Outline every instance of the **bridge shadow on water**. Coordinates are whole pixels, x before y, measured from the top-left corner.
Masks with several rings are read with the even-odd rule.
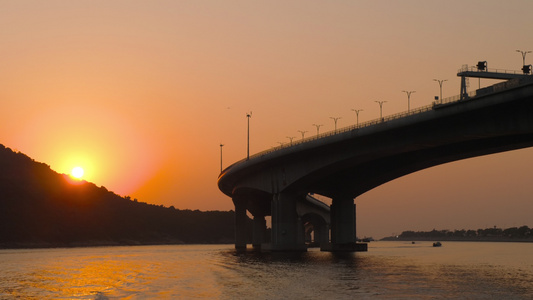
[[[356,268],[366,259],[354,252],[323,252],[318,250],[312,249],[306,252],[264,252],[248,249],[246,250],[235,250],[227,251],[224,255],[229,257],[233,257],[236,263],[249,264],[269,264],[273,263],[282,264],[289,264],[300,265],[298,264],[321,265],[340,264],[347,267]]]
[[[262,252],[249,249],[245,251],[227,250],[218,252],[221,262],[217,267],[216,277],[221,286],[222,294],[229,299],[237,298],[242,299],[351,299],[356,295],[373,295],[373,291],[368,289],[367,270],[367,264],[369,257],[358,253],[342,253],[322,252],[317,249],[311,249],[306,252]]]

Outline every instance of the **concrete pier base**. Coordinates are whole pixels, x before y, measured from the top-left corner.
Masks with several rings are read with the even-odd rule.
[[[267,228],[266,223],[265,216],[254,216],[253,223],[253,236],[252,245],[254,249],[259,250],[262,248],[262,244],[265,243],[265,237]]]
[[[363,251],[367,251],[367,244],[361,243],[356,243],[356,206],[354,203],[354,199],[349,196],[342,195],[333,198],[331,208],[331,243],[321,247],[322,251],[348,252]]]
[[[272,237],[271,244],[264,250],[275,251],[307,251],[305,244],[303,233],[303,228],[297,214],[297,197],[298,196],[286,193],[278,193],[273,196],[272,205]]]
[[[235,249],[240,250],[245,250],[247,246],[247,237],[246,233],[247,231],[246,222],[247,218],[246,211],[246,200],[235,196],[232,200],[233,200],[235,207]]]
[[[350,244],[356,242],[356,215],[355,206],[353,198],[347,197],[335,197],[332,199],[331,212],[331,244]]]

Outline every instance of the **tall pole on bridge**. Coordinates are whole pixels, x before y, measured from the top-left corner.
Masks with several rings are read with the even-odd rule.
[[[317,131],[317,139],[319,135],[319,128],[324,125],[321,124],[311,124],[316,127]]]
[[[443,82],[447,81],[447,79],[443,80],[433,79],[433,81],[437,81],[439,83],[440,89],[440,101],[442,101],[442,86]]]
[[[299,130],[297,131],[300,132],[302,136],[302,141],[304,138],[304,136],[307,131],[303,131]]]
[[[246,114],[247,120],[247,161],[249,158],[249,148],[250,132],[250,128],[249,123],[250,125],[250,119],[252,115],[252,112]]]
[[[221,143],[220,146],[220,169],[222,174],[223,168],[223,162],[222,157],[223,159],[222,152],[222,147],[225,145]]]
[[[415,91],[407,91],[406,92],[405,90],[401,92],[405,92],[407,94],[408,100],[408,113],[410,110],[410,98],[411,94],[417,92]]]
[[[382,110],[383,104],[387,102],[388,101],[374,101],[379,104],[380,108],[380,120],[382,120]]]
[[[340,118],[341,120],[341,117],[331,117],[329,118],[334,120],[334,129],[335,131],[334,130],[335,134],[337,130],[337,122]]]
[[[288,136],[287,137],[290,141],[290,145],[292,146],[293,139],[296,137]]]
[[[521,53],[523,60],[523,65],[525,65],[525,58],[527,53],[531,53],[533,51],[525,51],[517,50],[515,51]]]
[[[358,127],[358,120],[359,112],[364,110],[360,109],[350,109],[356,113],[356,127]]]

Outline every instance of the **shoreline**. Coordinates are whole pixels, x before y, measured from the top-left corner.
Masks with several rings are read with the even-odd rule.
[[[403,241],[407,242],[418,241],[433,242],[442,241],[465,242],[510,242],[529,243],[533,243],[533,238],[529,238],[525,239],[521,238],[513,238],[495,237],[473,238],[468,238],[436,237],[413,238],[407,239],[407,238],[386,237],[377,241]]]
[[[6,243],[0,243],[0,250],[13,250],[36,249],[70,248],[79,248],[102,247],[111,247],[134,246],[152,246],[175,245],[214,245],[221,244],[219,245],[233,244],[233,242],[226,242],[224,241],[196,243],[172,242],[136,242],[132,241],[130,242],[90,242],[68,243],[38,243],[30,242],[26,243],[22,242]]]

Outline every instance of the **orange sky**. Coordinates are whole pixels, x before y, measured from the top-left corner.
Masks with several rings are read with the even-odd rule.
[[[255,153],[289,141],[288,136],[302,137],[298,130],[308,131],[306,137],[317,132],[313,124],[323,124],[321,131],[333,130],[332,117],[340,117],[338,127],[355,124],[355,113],[350,109],[362,109],[360,123],[379,117],[379,106],[373,101],[384,100],[383,115],[393,114],[407,109],[407,97],[401,90],[417,90],[411,97],[411,108],[429,104],[439,92],[438,84],[431,79],[448,79],[443,86],[443,97],[459,94],[457,71],[462,65],[487,60],[489,68],[520,70],[522,58],[515,50],[533,50],[530,28],[533,1],[521,1],[288,1],[4,1],[0,2],[0,143],[22,152],[62,173],[68,173],[76,164],[85,167],[86,179],[124,196],[129,195],[142,201],[184,209],[223,210],[233,209],[232,201],[217,189],[216,181],[220,170],[220,143],[224,144],[224,167],[246,156],[246,113],[251,111],[251,152]],[[377,188],[358,198],[358,234],[379,237],[408,230],[452,229],[532,225],[533,202],[530,198],[533,188],[526,179],[532,175],[531,149],[453,163],[413,174]],[[478,87],[478,80],[470,80],[470,87]],[[528,64],[533,62],[531,53],[525,60]],[[492,82],[481,80],[482,87]]]

